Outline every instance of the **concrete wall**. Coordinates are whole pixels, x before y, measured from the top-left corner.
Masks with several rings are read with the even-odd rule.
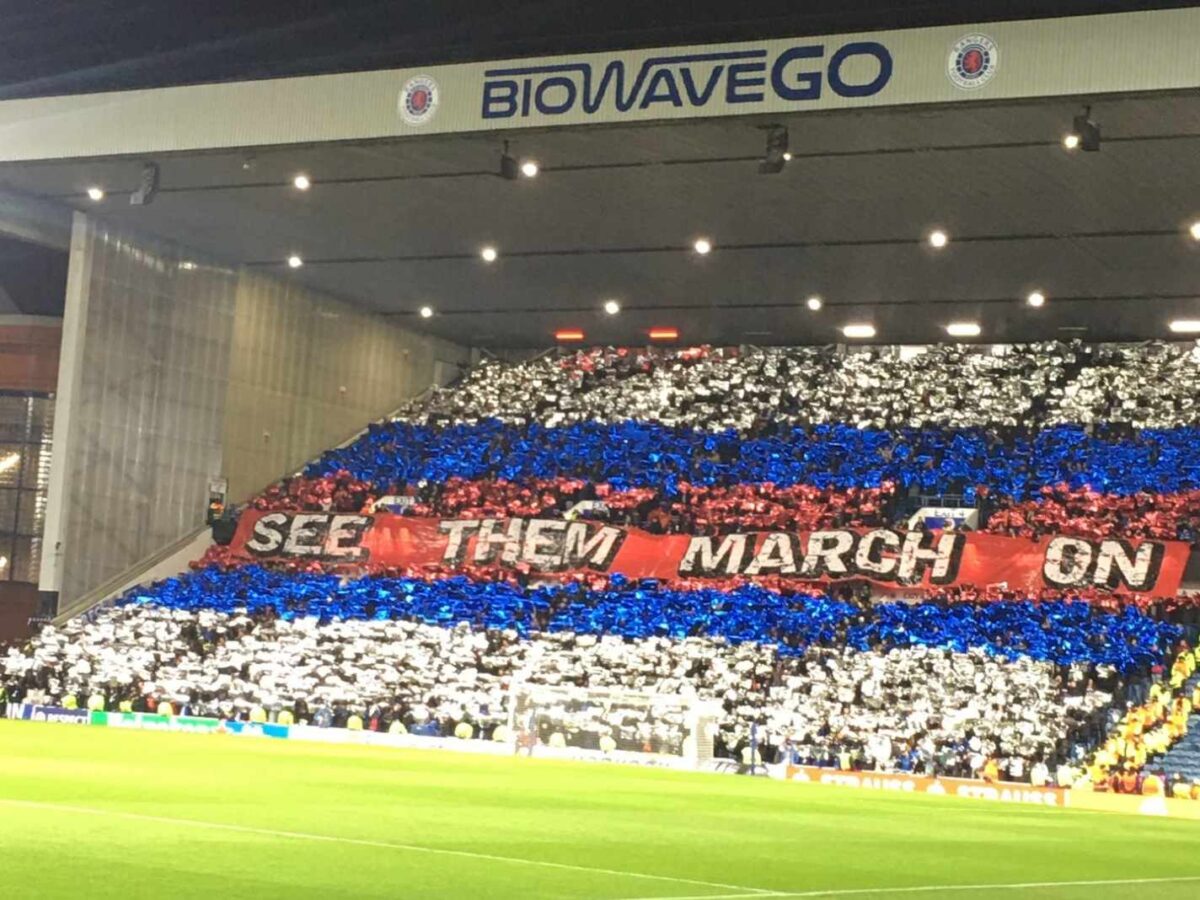
[[[228,477],[231,500],[241,500],[382,415],[431,384],[438,361],[465,361],[465,348],[410,333],[381,318],[281,280],[202,259],[181,247],[132,235],[77,213],[73,230],[56,413],[56,431],[40,588],[59,592],[59,609],[203,524],[210,477]]]
[[[224,466],[233,498],[247,496],[359,431],[365,423],[394,410],[401,400],[427,388],[437,376],[438,362],[464,362],[468,356],[461,348],[403,330],[374,315],[291,283],[257,274],[243,274],[237,284],[227,402],[223,426]]]

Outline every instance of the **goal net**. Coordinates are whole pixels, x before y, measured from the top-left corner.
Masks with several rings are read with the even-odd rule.
[[[584,759],[588,758],[678,768],[696,768],[713,758],[713,744],[719,705],[683,695],[638,693],[623,690],[569,686],[549,686],[520,683],[513,688],[509,725],[517,754]]]

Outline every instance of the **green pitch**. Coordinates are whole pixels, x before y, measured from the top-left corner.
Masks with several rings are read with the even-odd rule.
[[[0,721],[0,897],[9,898],[423,898],[682,898],[782,896],[1121,898],[1185,898],[1200,893],[1200,827],[1191,823],[925,797],[901,797],[755,779],[534,760],[332,746],[215,735],[164,734]]]

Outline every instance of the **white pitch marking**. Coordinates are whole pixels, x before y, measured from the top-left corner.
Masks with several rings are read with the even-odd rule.
[[[627,898],[627,900],[744,900],[750,898],[782,897],[787,898],[828,897],[861,895],[990,890],[1011,890],[1044,889],[1079,886],[1108,886],[1200,882],[1200,876],[1180,876],[1176,877],[1065,881],[955,885],[937,885],[814,890],[795,892],[765,892],[757,889],[754,893],[735,894],[671,896]]]
[[[104,816],[189,827],[229,831],[302,840],[318,841],[441,855],[565,870],[693,885],[739,891],[741,897],[780,896],[775,891],[695,879],[592,867],[450,849],[301,832],[259,828],[219,822],[149,815],[88,807],[0,798],[0,805]]]

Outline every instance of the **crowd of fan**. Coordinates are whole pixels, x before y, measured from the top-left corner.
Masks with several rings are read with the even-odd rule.
[[[318,478],[294,477],[277,483],[251,502],[252,509],[369,513],[386,511],[415,516],[472,518],[493,517],[587,517],[658,533],[708,534],[755,530],[811,530],[834,527],[877,527],[898,524],[896,514],[899,496],[890,482],[878,488],[821,489],[807,485],[741,484],[708,487],[681,483],[672,497],[655,488],[618,489],[577,479],[537,480],[523,483],[499,480],[470,481],[459,478],[376,487],[343,470]],[[1195,541],[1200,537],[1200,489],[1165,495],[1143,491],[1127,495],[1105,494],[1090,488],[1072,488],[1062,483],[1041,488],[1036,497],[1022,501],[989,493],[983,502],[981,531],[1032,538],[1061,534],[1095,539],[1113,537]]]
[[[487,363],[472,371],[457,388],[402,410],[401,419],[415,423],[471,422],[490,418],[552,427],[576,422],[633,419],[708,430],[747,429],[763,418],[798,424],[841,423],[878,429],[1005,426],[1036,427],[1055,424],[1123,423],[1133,428],[1164,429],[1196,422],[1200,387],[1200,353],[1192,343],[1108,345],[1050,342],[997,348],[938,345],[922,348],[866,348],[849,352],[834,347],[639,349],[590,349],[562,357],[546,356],[519,364]]]
[[[551,479],[578,479],[620,490],[650,486],[673,496],[682,485],[727,486],[738,484],[808,485],[821,489],[879,488],[888,483],[917,493],[959,493],[973,505],[981,488],[1019,500],[1037,496],[1042,488],[1061,484],[1115,494],[1148,492],[1173,493],[1200,487],[1200,426],[1119,435],[1107,427],[1056,426],[1031,433],[978,428],[951,431],[932,428],[885,431],[842,425],[796,426],[767,423],[752,433],[708,432],[629,420],[616,423],[588,422],[559,427],[505,424],[493,419],[467,424],[431,426],[397,422],[376,425],[349,446],[328,452],[304,470],[310,479],[344,472],[380,491],[413,483],[492,479],[522,483]]]
[[[460,422],[496,418],[517,423],[540,423],[550,427],[588,421],[616,421],[629,418],[691,428],[746,429],[763,417],[789,423],[845,423],[878,428],[930,426],[968,427],[987,424],[1017,425],[1025,422],[1036,400],[1049,394],[1063,380],[1066,366],[1074,362],[1078,352],[1066,344],[1014,346],[1002,355],[976,352],[958,345],[932,346],[917,356],[870,350],[847,355],[827,347],[749,349],[699,347],[682,350],[592,349],[561,358],[544,357],[516,365],[486,364],[472,371],[460,387],[403,410],[400,417],[412,422]]]
[[[563,632],[634,639],[703,636],[741,642],[778,644],[780,655],[794,655],[813,645],[867,650],[924,645],[964,650],[977,646],[996,653],[1014,652],[1063,665],[1082,663],[1111,666],[1124,673],[1158,660],[1184,633],[1180,625],[1152,617],[1132,604],[1115,613],[1082,601],[1012,601],[975,604],[940,602],[867,604],[818,592],[782,593],[757,584],[683,589],[613,577],[602,590],[573,583],[525,587],[458,576],[435,580],[385,577],[340,578],[332,575],[289,573],[249,566],[227,571],[208,569],[128,592],[128,601],[189,611],[270,613],[283,618],[314,616],[322,619],[403,618],[443,627],[466,623],[478,630],[514,630],[524,638],[539,632]]]
[[[984,530],[1034,537],[1052,533],[1193,540],[1200,536],[1200,443],[1192,398],[1200,382],[1200,358],[1192,344],[1098,345],[1048,343],[1004,348],[999,354],[957,345],[845,353],[831,348],[638,350],[596,349],[513,364],[484,363],[451,389],[437,392],[261,495],[256,508],[373,511],[382,500],[401,498],[397,511],[438,517],[594,515],[656,532],[709,533],[738,530],[890,525],[908,497],[951,494],[982,509]]]
[[[1126,496],[1104,494],[1089,488],[1073,488],[1060,484],[1050,487],[1043,487],[1036,498],[1017,502],[1005,497],[993,497],[985,526],[986,531],[1014,536],[1038,537],[1051,534],[1063,534],[1095,539],[1112,537],[1194,541],[1200,536],[1200,490],[1191,490],[1178,493],[1158,494],[1141,491]]]
[[[1151,742],[1177,724],[1186,704],[1151,695],[1152,673],[1177,652],[1184,629],[1146,611],[1063,600],[983,602],[966,587],[918,604],[866,604],[849,593],[783,592],[764,584],[708,585],[625,581],[620,575],[551,586],[438,573],[381,573],[345,580],[316,571],[287,573],[246,566],[203,570],[129,593],[123,605],[43,633],[0,661],[9,696],[63,702],[446,735],[505,736],[516,682],[576,691],[540,721],[547,735],[576,745],[679,752],[687,725],[680,714],[586,699],[596,689],[694,697],[719,703],[718,744],[724,754],[743,755],[754,732],[765,750],[805,762],[969,775],[981,772],[1044,783],[1052,766],[1064,782],[1092,747],[1107,753],[1135,715]],[[845,353],[831,348],[640,350],[593,350],[512,365],[490,363],[272,488],[253,502],[256,507],[468,517],[599,515],[659,533],[891,525],[902,500],[951,492],[991,510],[986,529],[1031,538],[1047,533],[1193,539],[1200,514],[1200,434],[1194,407],[1200,386],[1200,357],[1191,345],[1108,346],[1049,343],[988,351],[952,346]]]
[[[1047,422],[1088,424],[1104,422],[1126,423],[1136,429],[1161,429],[1196,422],[1200,415],[1200,346],[1193,344],[1170,344],[1152,342],[1147,344],[1091,346],[1080,356],[1080,371],[1047,406]]]
[[[369,513],[388,510],[408,515],[467,518],[498,517],[598,517],[612,523],[639,527],[654,533],[710,534],[738,530],[784,529],[801,531],[825,527],[872,527],[891,523],[895,493],[890,483],[878,488],[824,489],[807,485],[739,484],[724,486],[694,486],[683,482],[672,497],[654,488],[616,489],[606,483],[596,484],[578,479],[536,480],[522,483],[499,480],[470,481],[454,477],[445,482],[426,481],[378,488],[343,471],[318,478],[293,477],[274,485],[249,504],[256,510],[300,510]]]
[[[1007,659],[979,646],[960,651],[943,646],[812,646],[784,655],[773,645],[700,636],[628,638],[563,630],[523,635],[516,628],[483,630],[388,618],[320,620],[313,616],[280,617],[269,604],[252,611],[191,610],[138,602],[105,610],[93,621],[46,628],[30,647],[0,659],[9,695],[54,704],[97,706],[233,718],[278,720],[450,736],[506,737],[515,682],[577,690],[581,701],[594,689],[690,697],[719,704],[716,743],[721,755],[744,756],[754,727],[764,757],[772,758],[786,746],[807,761],[834,764],[843,755],[868,768],[889,769],[905,764],[945,774],[971,775],[988,759],[1000,760],[1006,772],[1021,781],[1032,765],[1080,760],[1086,747],[1102,738],[1121,681],[1114,666],[1083,661],[1057,663],[1037,660],[1012,649]],[[680,712],[656,713],[617,701],[550,710],[549,723],[572,746],[622,748],[679,754],[688,723]]]

